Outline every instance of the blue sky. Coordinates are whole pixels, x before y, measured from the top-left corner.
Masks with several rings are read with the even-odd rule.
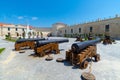
[[[120,15],[120,0],[1,0],[0,3],[0,22],[6,23],[21,24],[26,24],[28,23],[33,26],[42,27],[51,27],[53,23],[59,22],[69,24],[67,25],[72,25],[81,23],[85,22],[94,21],[99,18],[103,19],[106,18],[113,17],[117,14]]]

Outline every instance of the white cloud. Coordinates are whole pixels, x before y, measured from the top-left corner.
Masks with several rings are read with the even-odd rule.
[[[32,20],[37,20],[39,18],[37,17],[32,17]]]
[[[18,19],[23,19],[25,17],[21,16],[18,16]]]

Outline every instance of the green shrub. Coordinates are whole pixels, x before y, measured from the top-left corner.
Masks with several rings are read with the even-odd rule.
[[[18,39],[11,38],[11,36],[9,35],[5,35],[5,39],[8,41],[14,42]]]
[[[11,36],[9,35],[5,35],[5,39],[11,39]]]
[[[0,48],[0,54],[6,49],[4,48]]]

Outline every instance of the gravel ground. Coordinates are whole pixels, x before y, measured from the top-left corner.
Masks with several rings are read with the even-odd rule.
[[[56,59],[59,58],[65,58],[65,50],[66,52],[69,48],[70,50],[71,45],[74,41],[76,39],[69,38],[70,41],[67,43],[63,43],[59,45],[60,50],[61,50],[60,54],[55,55],[53,54],[50,55],[54,58],[53,59],[52,61],[45,61],[45,59],[47,56],[41,58],[39,57],[34,57],[29,55],[34,54],[34,51],[32,50],[26,50],[25,53],[19,53],[18,51],[14,51],[14,43],[5,41],[1,39],[0,40],[0,48],[3,47],[7,48],[6,49],[0,56],[0,80],[81,80],[81,78],[80,77],[83,72],[88,72],[89,70],[88,68],[83,70],[76,68],[75,68],[68,63],[67,62],[61,63],[56,62]],[[93,62],[92,65],[92,72],[91,72],[96,78],[96,80],[120,80],[120,59],[120,41],[116,41],[118,42],[116,44],[108,45],[104,45],[100,43],[97,46],[97,53],[100,53],[101,57],[101,60],[98,62]]]

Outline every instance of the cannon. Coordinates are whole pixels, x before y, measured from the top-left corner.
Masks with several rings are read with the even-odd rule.
[[[72,44],[71,48],[73,52],[73,53],[77,54],[81,53],[79,52],[81,51],[87,47],[88,46],[93,46],[97,43],[100,42],[101,39],[99,38],[95,40],[84,41],[86,42],[80,42]]]
[[[79,41],[83,42],[82,38],[80,37],[82,36],[77,36],[75,41]]]
[[[103,43],[104,45],[109,44],[113,44],[111,43],[116,41],[112,39],[109,32],[105,32],[104,39],[103,38]]]
[[[67,39],[50,39],[50,40],[38,41],[37,40],[36,46],[38,47],[51,43],[60,43],[69,42],[69,40]]]
[[[15,42],[15,50],[17,51],[21,50],[19,49],[23,47],[28,47],[32,49],[34,49],[36,41],[37,42],[38,41],[45,40],[45,38],[32,38],[28,39],[20,39]]]
[[[50,40],[39,41],[36,43],[36,47],[34,48],[35,54],[41,57],[45,56],[47,53],[48,52],[56,51],[55,52],[56,54],[60,53],[59,48],[58,42],[59,43],[69,42],[69,40],[67,39],[52,39]]]
[[[101,55],[97,54],[97,51],[96,44],[100,42],[102,40],[100,39],[95,39],[97,40],[93,40],[85,41],[86,42],[73,43],[70,50],[66,51],[66,60],[70,62],[72,65],[76,65],[80,67],[79,68],[83,69],[87,68],[88,64],[88,63],[87,59],[90,58],[94,57],[96,62],[100,60],[100,56]]]
[[[105,39],[104,37],[103,42],[104,45],[109,44],[113,44],[111,43],[116,41],[114,40],[112,40],[110,36],[105,35]]]

